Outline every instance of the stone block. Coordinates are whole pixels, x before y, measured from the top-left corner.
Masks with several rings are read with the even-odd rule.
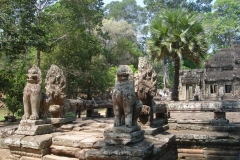
[[[79,157],[79,152],[82,150],[79,148],[69,147],[61,146],[57,146],[53,145],[49,148],[51,148],[51,153],[55,155],[60,155],[74,157]]]
[[[23,156],[19,159],[22,160],[42,160],[42,158],[38,158],[30,157]]]
[[[81,140],[79,144],[81,146],[79,147],[83,149],[86,148],[92,148],[94,144],[101,140],[102,140],[102,138],[88,137],[88,138]]]
[[[63,125],[62,124],[61,129],[68,130],[73,130],[74,126],[75,125],[68,124],[70,125]]]
[[[86,153],[91,149],[83,149],[77,153],[76,157],[80,159],[78,160],[86,160]]]
[[[101,151],[99,150],[88,150],[86,153],[86,159],[89,160],[114,160],[110,157],[112,156],[107,156],[103,155]]]
[[[49,148],[51,146],[52,142],[52,135],[50,134],[44,134],[44,135],[28,136],[25,137],[21,139],[21,143],[22,147],[29,148],[38,149]]]
[[[75,127],[74,126],[73,131],[82,131],[84,129],[81,127]]]
[[[143,141],[141,142],[129,145],[121,146],[123,145],[107,146],[102,148],[101,151],[103,155],[110,156],[129,156],[133,158],[134,157],[139,157],[143,158],[148,156],[152,151],[153,147],[153,144],[149,142],[145,141]]]
[[[40,158],[44,155],[52,153],[50,152],[50,148],[38,149],[26,148],[22,147],[10,146],[9,147],[11,154],[22,156],[32,157],[36,158]]]
[[[83,135],[79,135],[75,134],[77,135],[72,136],[74,135],[64,135],[56,136],[52,138],[52,144],[55,145],[70,147],[74,147],[78,148],[80,147],[80,143],[82,140],[87,138],[91,136],[91,134],[85,135],[87,134]]]
[[[32,123],[20,123],[19,127],[18,128],[15,133],[15,134],[28,135],[35,135],[48,134],[53,132],[57,129],[52,125],[50,124],[46,124],[36,125],[30,121]],[[27,119],[26,121],[28,121]]]
[[[130,133],[141,130],[140,126],[124,127],[126,126],[121,126],[117,127],[112,127],[110,131],[113,132],[126,133]]]
[[[80,160],[78,158],[74,158],[64,157],[53,155],[46,155],[41,159],[44,160]]]
[[[104,138],[105,143],[110,144],[123,144],[125,145],[129,143],[136,143],[142,141],[144,138],[144,131],[142,130],[138,131],[137,131],[129,133],[110,132],[104,132],[104,134],[105,140]]]
[[[105,140],[100,140],[96,142],[92,147],[92,148],[97,149],[99,149],[107,145],[106,144],[104,141]]]
[[[20,147],[21,145],[21,139],[25,137],[25,135],[12,135],[12,136],[5,138],[4,143],[5,144],[9,146],[13,146]]]

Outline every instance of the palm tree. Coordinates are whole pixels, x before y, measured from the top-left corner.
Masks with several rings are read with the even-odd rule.
[[[162,59],[166,56],[172,58],[174,62],[174,85],[172,95],[172,100],[178,101],[179,72],[180,66],[180,60],[184,54],[188,59],[192,60],[197,64],[205,57],[208,46],[204,32],[203,26],[201,25],[201,21],[202,17],[195,13],[184,10],[176,9],[171,10],[166,10],[157,14],[151,23],[150,28],[151,36],[147,42],[147,51],[152,58],[158,60]]]

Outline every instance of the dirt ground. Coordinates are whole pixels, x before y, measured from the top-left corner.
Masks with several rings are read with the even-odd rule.
[[[11,155],[9,150],[7,149],[0,149],[0,160],[10,160],[9,157]]]

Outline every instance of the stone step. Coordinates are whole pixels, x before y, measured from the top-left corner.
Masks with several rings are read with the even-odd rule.
[[[58,156],[62,155],[61,156],[63,155],[69,157],[75,157],[82,160],[86,159],[86,153],[90,150],[92,149],[84,149],[69,147],[60,146],[56,146],[52,145],[51,147],[51,151],[53,155],[60,155]]]
[[[75,134],[76,135],[62,135],[53,137],[52,141],[52,145],[62,146],[69,147],[82,148],[92,148],[94,144],[98,142],[100,140],[102,140],[102,138],[95,138],[97,137],[90,134],[79,135]]]
[[[77,158],[72,158],[60,156],[54,155],[45,155],[42,160],[80,160]]]

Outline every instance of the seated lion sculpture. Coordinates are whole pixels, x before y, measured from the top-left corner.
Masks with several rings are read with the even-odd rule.
[[[52,115],[53,118],[61,118],[64,113],[64,100],[66,96],[65,92],[66,88],[66,80],[65,75],[64,75],[62,70],[57,66],[55,65],[51,65],[51,66],[47,73],[45,81],[46,85],[46,94],[51,98],[53,105],[50,105],[49,110],[49,111]]]
[[[115,86],[112,97],[113,101],[113,108],[115,117],[114,126],[120,126],[124,125],[128,127],[132,126],[137,125],[137,119],[140,113],[142,105],[141,101],[137,100],[135,96],[134,89],[134,82],[133,73],[130,67],[126,65],[120,65],[118,68]]]
[[[34,64],[32,68],[28,70],[27,79],[27,83],[24,89],[23,95],[24,113],[22,119],[28,119],[35,120],[39,119],[39,115],[40,105],[42,97],[41,86],[42,79],[41,78],[41,72],[39,68],[35,65]]]

